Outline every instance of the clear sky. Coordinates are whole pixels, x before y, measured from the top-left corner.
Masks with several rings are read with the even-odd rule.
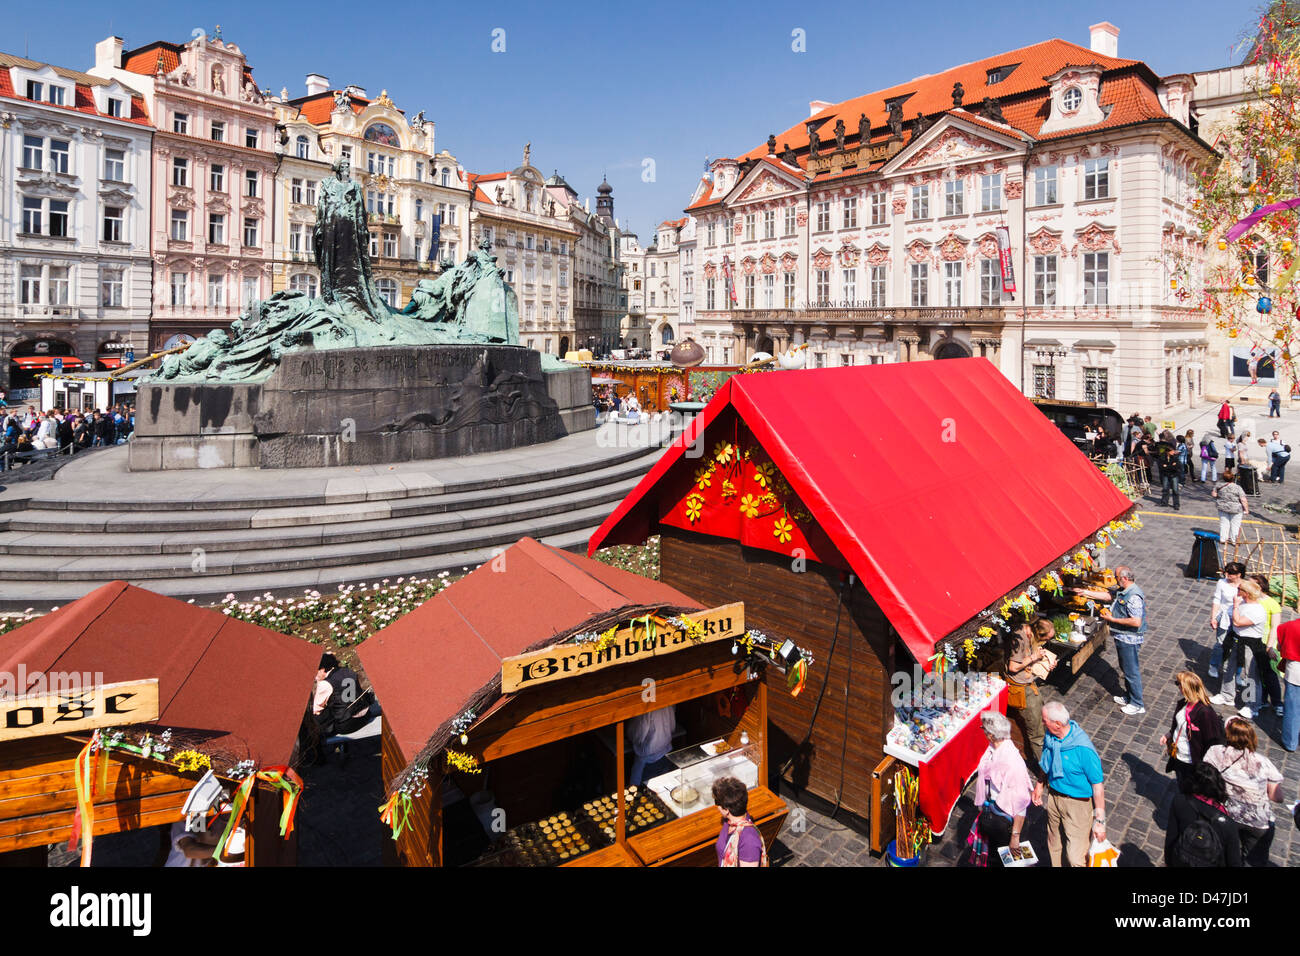
[[[450,150],[470,172],[501,171],[519,164],[524,143],[531,140],[533,162],[547,175],[556,168],[583,198],[592,196],[604,170],[614,188],[616,215],[648,242],[658,221],[680,216],[708,156],[739,155],[805,116],[810,99],[837,101],[1055,36],[1088,46],[1088,26],[1106,19],[1120,27],[1119,56],[1144,60],[1160,75],[1211,69],[1239,61],[1233,51],[1262,6],[1257,0],[1172,0],[974,3],[945,0],[898,2],[626,2],[536,4],[503,1],[446,3],[391,0],[379,5],[249,1],[174,3],[61,0],[10,6],[0,49],[60,66],[89,69],[95,42],[115,33],[131,48],[159,39],[181,42],[220,23],[223,37],[245,50],[260,87],[302,96],[307,72],[325,73],[334,88],[354,83],[375,97],[383,88],[409,116],[421,109],[437,123],[436,146]],[[805,51],[795,52],[794,30],[804,30]],[[653,181],[643,181],[646,159],[653,160]]]

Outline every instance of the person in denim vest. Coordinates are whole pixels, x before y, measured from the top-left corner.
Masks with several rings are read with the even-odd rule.
[[[1145,713],[1139,657],[1139,653],[1147,628],[1145,595],[1135,582],[1131,569],[1125,565],[1116,568],[1116,577],[1120,586],[1109,608],[1100,610],[1100,615],[1110,626],[1125,682],[1125,693],[1112,698],[1121,706],[1123,713],[1131,716]],[[1110,592],[1075,589],[1076,593],[1097,600],[1105,600],[1111,597]]]

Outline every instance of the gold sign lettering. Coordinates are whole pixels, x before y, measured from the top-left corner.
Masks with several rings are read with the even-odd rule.
[[[65,733],[74,733],[102,727],[153,722],[159,717],[159,699],[157,678],[142,681],[117,683],[22,697],[0,699],[0,741]]]

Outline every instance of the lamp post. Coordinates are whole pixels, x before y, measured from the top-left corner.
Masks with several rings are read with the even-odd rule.
[[[1055,363],[1057,359],[1064,359],[1069,353],[1064,347],[1037,348],[1036,355],[1040,362],[1047,361],[1049,370],[1043,391],[1051,393],[1041,395],[1042,398],[1055,398]]]

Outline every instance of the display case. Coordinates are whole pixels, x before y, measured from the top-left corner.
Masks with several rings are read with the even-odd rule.
[[[724,777],[735,777],[751,790],[759,785],[761,759],[755,746],[751,744],[747,733],[742,733],[739,745],[733,746],[723,737],[670,753],[667,758],[676,768],[647,781],[647,788],[678,818],[715,805],[711,789],[715,781]]]

